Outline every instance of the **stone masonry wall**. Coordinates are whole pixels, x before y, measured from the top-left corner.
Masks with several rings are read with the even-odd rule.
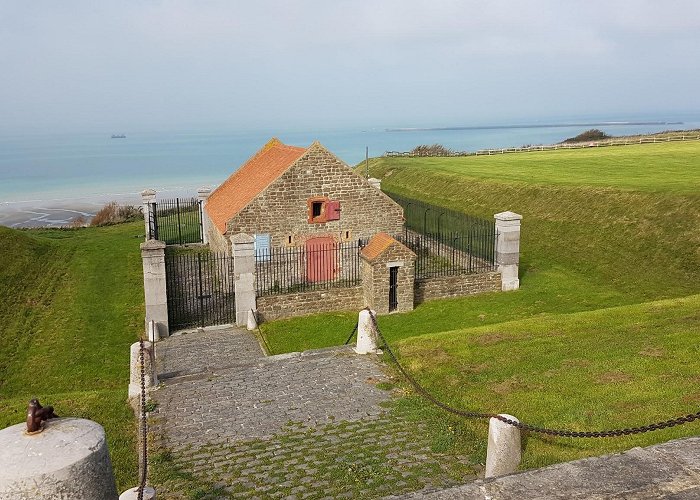
[[[406,312],[414,309],[414,294],[415,256],[411,251],[402,245],[397,243],[390,247],[377,259],[370,263],[363,259],[362,266],[363,285],[365,289],[364,296],[368,305],[379,314],[387,314],[389,310],[389,278],[390,272],[387,263],[402,261],[403,265],[399,267],[397,279],[397,307],[396,312]]]
[[[489,272],[485,273],[473,274],[458,276],[451,276],[423,279],[415,282],[415,303],[419,304],[433,299],[459,297],[481,293],[501,290],[501,277],[499,272]]]
[[[224,252],[231,255],[231,248],[229,239],[222,235],[214,225],[213,223],[210,223],[207,228],[207,233],[209,246],[211,251],[218,252]]]
[[[403,227],[403,209],[385,194],[371,185],[319,144],[314,144],[307,151],[291,168],[271,184],[229,221],[226,233],[230,235],[243,232],[248,234],[265,233],[271,236],[270,247],[290,246],[289,236],[292,240],[291,246],[303,246],[307,238],[317,236],[332,236],[338,241],[355,241],[359,238],[368,238],[382,230],[392,235],[400,233]],[[315,197],[324,197],[341,203],[340,220],[318,223],[308,223],[308,200]]]
[[[358,311],[365,307],[362,286],[346,288],[335,288],[324,290],[257,297],[257,308],[260,319],[264,321],[274,320],[283,318],[313,314],[324,312],[349,310]]]

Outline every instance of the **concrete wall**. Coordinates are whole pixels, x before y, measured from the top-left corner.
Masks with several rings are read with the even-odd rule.
[[[319,144],[315,144],[286,172],[271,184],[228,222],[227,234],[245,233],[249,234],[264,233],[271,235],[270,247],[288,246],[291,235],[293,246],[303,245],[309,236],[333,236],[337,241],[354,240],[368,238],[381,230],[395,235],[403,230],[403,209],[388,196],[372,186]],[[308,214],[308,200],[315,197],[326,197],[331,200],[341,202],[340,220],[310,224]],[[212,246],[217,245],[212,237]]]
[[[415,303],[419,304],[429,300],[444,298],[449,298],[466,296],[481,293],[501,290],[501,274],[497,271],[491,272],[458,276],[451,276],[423,279],[415,282]]]
[[[700,453],[700,437],[691,437],[642,448],[636,447],[622,453],[584,459],[499,477],[479,480],[463,485],[437,491],[412,493],[394,498],[409,500],[477,500],[492,499],[505,500],[538,499],[560,500],[581,499],[679,499],[700,499]]]
[[[260,319],[268,321],[283,318],[313,314],[324,312],[348,310],[357,311],[365,307],[362,286],[347,288],[333,288],[329,290],[323,290],[257,297],[257,309]]]

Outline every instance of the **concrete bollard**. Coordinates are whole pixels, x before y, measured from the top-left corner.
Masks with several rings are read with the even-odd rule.
[[[57,418],[47,420],[43,431],[33,435],[25,435],[26,423],[19,424],[0,430],[0,500],[68,499],[95,499],[116,500],[118,496],[104,430],[99,424],[89,420],[74,418]]]
[[[138,487],[135,487],[124,492],[119,496],[119,500],[138,500]],[[156,494],[155,489],[149,486],[145,486],[143,492],[143,500],[156,500]]]
[[[505,423],[495,418],[491,418],[489,421],[488,442],[485,475],[486,478],[508,474],[515,472],[520,464],[521,458],[521,437],[520,430],[516,427]],[[520,422],[517,418],[507,414],[498,414],[513,421]]]
[[[247,330],[252,331],[256,329],[258,325],[257,320],[255,314],[253,310],[250,310],[248,315],[247,324]]]
[[[129,400],[136,398],[140,398],[141,388],[141,372],[140,349],[140,343],[138,342],[131,345],[130,352],[130,381],[128,391],[128,396]],[[147,388],[155,386],[158,384],[157,376],[155,368],[155,361],[153,353],[153,343],[144,340],[144,359],[145,385]]]
[[[148,323],[148,340],[151,342],[156,342],[160,340],[160,337],[158,329],[155,321],[151,319]]]
[[[357,341],[354,351],[359,354],[381,354],[382,350],[378,349],[377,342],[378,338],[369,310],[363,309],[359,314],[358,320]],[[371,314],[376,316],[376,312],[371,310]]]

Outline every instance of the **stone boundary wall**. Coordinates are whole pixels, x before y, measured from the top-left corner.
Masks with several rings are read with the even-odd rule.
[[[363,291],[363,285],[347,288],[333,288],[326,290],[318,290],[314,291],[257,297],[257,309],[260,321],[268,321],[296,316],[315,314],[324,312],[348,310],[357,311],[365,307]]]
[[[459,276],[449,276],[429,278],[417,280],[414,285],[414,290],[415,304],[420,304],[426,301],[435,299],[459,297],[481,293],[501,290],[501,274],[497,271],[483,273],[463,275]]]

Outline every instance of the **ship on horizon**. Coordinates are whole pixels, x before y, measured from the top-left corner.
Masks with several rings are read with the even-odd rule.
[[[126,135],[124,134],[112,134],[111,137],[113,139],[122,139],[126,138]]]

